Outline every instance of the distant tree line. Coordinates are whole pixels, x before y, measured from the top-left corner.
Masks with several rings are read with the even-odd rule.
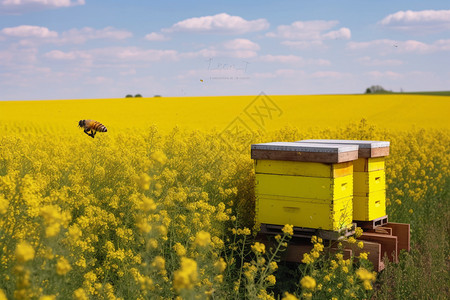
[[[392,91],[385,90],[382,86],[378,85],[373,85],[369,87],[368,87],[365,92],[367,94],[377,94],[392,93]]]
[[[133,96],[134,95],[128,94],[124,97],[129,98],[134,98],[132,97],[136,98],[140,98],[143,97],[141,94],[137,94]],[[155,95],[153,96],[155,97],[162,97],[162,96],[157,94]]]

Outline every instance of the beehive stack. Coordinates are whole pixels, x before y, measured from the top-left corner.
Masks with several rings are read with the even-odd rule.
[[[390,143],[386,141],[339,140],[303,140],[298,143],[325,144],[358,145],[359,149],[358,154],[358,159],[353,163],[354,177],[353,185],[354,189],[353,206],[353,221],[372,221],[386,216],[386,198],[385,175],[385,157],[389,155],[389,149]]]
[[[330,145],[307,143],[297,143],[275,142],[275,143],[252,144],[252,157],[255,161],[256,181],[256,222],[263,224],[271,224],[280,225],[291,224],[297,227],[315,228],[319,229],[337,231],[343,228],[351,227],[353,211],[352,199],[353,189],[353,161],[358,158],[358,145]]]

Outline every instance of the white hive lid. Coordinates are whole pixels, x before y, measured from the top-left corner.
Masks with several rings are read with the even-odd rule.
[[[349,140],[327,139],[309,139],[311,140],[306,140],[296,141],[299,143],[303,143],[324,144],[329,144],[350,145],[357,145],[361,148],[365,149],[382,148],[391,146],[389,141],[379,141],[357,140]]]
[[[302,152],[325,153],[338,153],[354,151],[358,151],[358,145],[346,145],[319,143],[313,143],[291,142],[272,142],[270,143],[252,144],[251,147],[252,150],[259,150],[282,151],[293,151]]]

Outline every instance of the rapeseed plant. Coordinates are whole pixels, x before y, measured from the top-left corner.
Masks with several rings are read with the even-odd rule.
[[[233,140],[231,136],[175,129],[167,135],[159,134],[155,127],[101,136],[94,140],[66,135],[54,128],[36,127],[4,127],[0,139],[0,298],[35,299],[70,295],[77,299],[109,299],[221,298],[297,299],[301,298],[326,299],[370,298],[375,292],[374,280],[378,280],[371,271],[366,252],[361,252],[358,257],[345,257],[342,253],[326,254],[328,246],[319,238],[312,238],[313,249],[304,256],[297,276],[282,278],[277,276],[282,267],[280,256],[293,234],[293,227],[289,224],[268,244],[253,240],[256,234],[254,221],[254,171],[248,150],[250,143],[273,141],[290,141],[311,138],[332,138],[390,140],[392,153],[386,160],[389,220],[412,223],[413,234],[421,230],[419,226],[427,201],[441,197],[448,191],[450,134],[445,130],[412,130],[404,132],[378,130],[364,123],[357,126],[353,124],[332,130],[325,129],[305,130],[286,128],[271,132],[255,131],[242,140]],[[278,284],[291,279],[296,289],[278,292]],[[355,239],[362,233],[357,229],[356,236],[346,241],[363,250],[365,245]],[[242,152],[229,149],[247,149]]]

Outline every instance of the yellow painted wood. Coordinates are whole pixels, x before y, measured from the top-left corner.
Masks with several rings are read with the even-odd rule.
[[[256,174],[256,195],[274,195],[303,198],[322,199],[334,200],[351,196],[353,192],[353,175],[349,175],[336,178],[311,177],[286,175],[264,174]]]
[[[310,162],[287,161],[275,160],[255,160],[255,172],[263,174],[278,174],[302,176],[315,177],[322,177],[333,178],[345,176],[352,174],[353,170],[353,166],[352,162],[339,163],[335,164],[330,164]]]
[[[369,195],[364,197],[356,196],[353,197],[353,219],[359,221],[370,221],[383,216],[386,215],[386,194],[385,190],[369,193]]]
[[[385,170],[378,170],[380,171],[362,172],[353,172],[354,188],[354,196],[367,196],[367,194],[377,191],[384,190],[385,188]]]
[[[385,168],[385,157],[378,157],[374,158],[359,158],[353,162],[353,166],[354,172],[368,172],[380,170],[384,170]]]
[[[264,196],[257,197],[256,210],[256,219],[258,223],[263,223],[279,225],[291,224],[300,227],[315,228],[327,230],[338,230],[342,228],[347,227],[352,224],[352,212],[353,208],[352,203],[352,196],[338,200],[333,200],[326,203],[308,199],[299,198],[294,201],[286,200],[281,200],[276,197]]]

